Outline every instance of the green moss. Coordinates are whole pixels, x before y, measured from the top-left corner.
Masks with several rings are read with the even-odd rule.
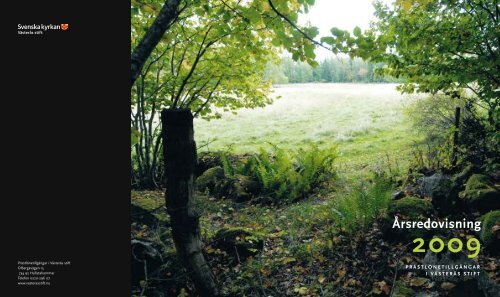
[[[489,187],[488,183],[489,181],[488,177],[484,175],[480,174],[473,174],[468,180],[466,184],[466,188],[465,191],[468,192],[483,189]]]
[[[400,221],[415,220],[422,220],[427,218],[433,216],[435,212],[430,201],[413,197],[406,197],[399,200],[394,200],[390,202],[388,209],[388,217],[383,221],[382,230],[386,239],[395,242],[408,242],[416,238],[428,238],[433,235],[433,231],[419,228],[412,228],[406,229],[392,228],[396,215]]]
[[[165,200],[163,191],[131,191],[131,199],[132,203],[138,206],[147,210],[153,210],[157,209],[165,204]]]
[[[197,165],[195,167],[195,176],[199,176],[209,169],[218,166],[222,166],[221,158],[222,152],[218,152],[207,151],[203,152],[199,152]]]
[[[490,185],[488,177],[484,175],[478,174],[473,174],[467,182],[465,191],[464,192],[464,196],[469,206],[482,212],[486,212],[492,210],[500,208],[500,193],[497,189]]]
[[[163,221],[168,221],[168,216],[165,211],[161,210],[165,203],[164,193],[161,191],[131,191],[131,202],[132,204],[149,212],[148,215],[154,215],[158,220]]]
[[[481,235],[480,237],[484,244],[487,246],[491,245],[494,241],[493,231],[493,227],[498,224],[500,224],[500,210],[495,210],[497,211],[491,211],[484,215],[481,220],[482,222],[482,228]]]
[[[474,165],[470,164],[466,166],[465,166],[461,172],[453,177],[453,181],[457,183],[462,184],[466,182],[474,172],[475,168]]]
[[[393,295],[391,296],[396,297],[410,297],[414,295],[414,290],[405,286],[403,282],[399,281],[396,281],[394,285]]]
[[[478,200],[476,203],[479,203],[479,200],[493,200],[492,201],[496,198],[500,198],[497,190],[491,187],[487,187],[487,188],[473,190],[466,193],[466,197],[470,200]]]
[[[413,220],[426,218],[430,216],[434,213],[433,207],[430,201],[413,197],[406,197],[399,200],[395,200],[390,203],[388,207],[388,215],[392,217],[398,215],[406,217]]]
[[[217,182],[225,178],[224,171],[223,167],[217,166],[216,166],[205,171],[202,175],[197,178],[195,183],[196,187],[199,191],[204,191],[208,188],[211,192],[213,190]]]

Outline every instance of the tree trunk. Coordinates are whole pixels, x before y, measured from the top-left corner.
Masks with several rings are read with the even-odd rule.
[[[455,127],[453,137],[453,143],[451,160],[451,164],[454,168],[458,160],[458,155],[457,157],[458,149],[458,139],[459,135],[460,119],[460,107],[456,107],[455,114],[455,124],[454,122]]]
[[[202,243],[200,238],[199,217],[193,198],[194,178],[194,167],[196,163],[196,145],[194,140],[193,123],[193,117],[190,110],[170,110],[164,109],[161,114],[162,126],[163,148],[166,178],[166,205],[170,218],[173,238],[177,252],[191,277],[199,293],[203,296],[218,296],[213,274],[202,253],[201,247]]]
[[[173,20],[177,17],[179,12],[178,7],[181,0],[166,0],[155,20],[134,50],[131,56],[131,87],[133,86],[135,81],[142,70],[144,64],[151,54],[154,49],[161,39],[166,31],[171,25]]]

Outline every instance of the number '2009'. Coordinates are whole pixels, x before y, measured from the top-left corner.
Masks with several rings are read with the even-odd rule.
[[[471,238],[467,240],[466,245],[468,251],[472,252],[471,254],[467,254],[469,258],[475,258],[479,254],[480,248],[480,241],[476,238]],[[441,239],[436,237],[429,241],[429,248],[432,252],[439,253],[444,249],[445,245],[444,241]],[[454,253],[460,252],[463,248],[463,243],[461,239],[457,238],[451,238],[447,244],[448,250]],[[418,253],[422,253],[426,251],[426,250],[422,248],[425,242],[423,238],[417,238],[412,241],[418,245],[413,249],[413,252]]]

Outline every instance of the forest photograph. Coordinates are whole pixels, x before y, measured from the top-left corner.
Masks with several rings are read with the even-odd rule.
[[[425,296],[500,296],[500,3],[495,0],[131,0],[130,168],[131,238],[131,297],[240,296],[391,296],[396,297]]]

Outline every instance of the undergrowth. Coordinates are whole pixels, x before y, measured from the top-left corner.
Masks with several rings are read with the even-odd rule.
[[[306,148],[301,148],[297,150],[286,150],[273,145],[270,151],[261,148],[258,153],[252,155],[245,160],[238,160],[236,164],[229,159],[226,154],[221,157],[223,168],[227,176],[242,175],[249,176],[258,182],[261,188],[261,192],[262,196],[268,198],[274,202],[292,202],[305,197],[324,182],[332,179],[336,176],[334,165],[337,155],[337,151],[335,147],[321,149],[316,145],[312,144]]]
[[[335,202],[333,210],[333,216],[336,217],[336,221],[340,224],[341,230],[351,234],[359,229],[364,230],[370,226],[372,222],[384,213],[391,198],[391,193],[394,188],[386,176],[382,174],[374,174],[373,181],[369,184],[362,183],[353,189],[351,193],[343,197],[339,197]]]

